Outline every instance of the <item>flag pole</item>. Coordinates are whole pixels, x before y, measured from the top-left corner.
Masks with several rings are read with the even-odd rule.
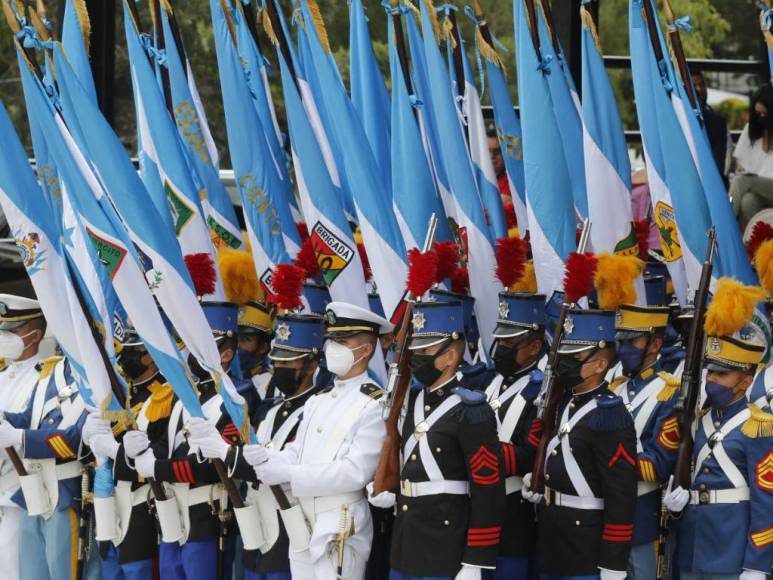
[[[397,9],[400,4],[400,0],[391,0],[392,13],[391,13],[397,52],[408,94],[412,94],[412,84],[410,76],[410,72],[401,14]]]
[[[462,39],[461,32],[458,26],[455,10],[447,9],[447,16],[452,26],[451,33],[455,38],[455,42],[453,48],[453,56],[454,68],[457,80],[457,90],[460,97],[464,97],[466,87],[464,69],[462,57]]]
[[[669,34],[674,54],[691,106],[695,109],[697,105],[697,99],[691,77],[679,31],[675,24],[674,14],[670,4],[669,0],[664,0],[667,21]]]
[[[265,10],[267,10],[268,16],[280,49],[290,72],[294,83],[301,94],[294,65],[286,36],[285,37],[284,29],[281,24],[277,10],[277,5],[271,0],[267,0]]]

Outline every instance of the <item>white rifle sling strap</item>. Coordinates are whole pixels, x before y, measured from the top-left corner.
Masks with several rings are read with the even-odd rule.
[[[625,381],[617,391],[617,393],[623,400],[627,408],[633,417],[637,438],[637,453],[643,452],[643,446],[641,442],[641,438],[645,428],[658,402],[656,396],[662,389],[665,382],[663,379],[658,377],[653,380],[632,399],[631,401],[627,387],[630,381]]]
[[[516,382],[501,396],[499,400],[502,404],[510,398],[515,397],[511,404],[508,408],[499,426],[499,440],[502,442],[510,442],[516,427],[527,404],[526,400],[521,393],[529,384],[529,377],[527,376]],[[498,412],[497,414],[497,420],[499,423]]]
[[[566,406],[561,418],[561,425],[556,436],[549,442],[546,452],[548,459],[560,443],[566,471],[579,497],[594,497],[592,492],[573,455],[570,444],[569,437],[570,432],[582,418],[597,408],[597,401],[594,397],[582,407],[569,419],[570,404]],[[547,469],[547,460],[544,467]]]
[[[181,428],[178,429],[179,424],[182,416],[183,408],[182,402],[178,400],[175,404],[171,412],[168,425],[168,440],[170,444],[168,448],[168,459],[172,458],[174,452],[182,442],[184,437]]]
[[[487,401],[491,404],[497,397],[499,390],[501,386],[504,381],[504,377],[498,373],[486,389],[485,393]]]
[[[295,426],[299,423],[301,415],[303,411],[303,407],[300,407],[288,416],[272,438],[271,439],[271,446],[276,449],[282,449]]]
[[[448,397],[425,419],[424,412],[424,389],[417,396],[414,406],[414,435],[408,439],[404,448],[404,461],[409,458],[418,443],[422,464],[430,481],[440,481],[444,480],[442,473],[433,455],[426,436],[436,422],[461,402],[461,398],[455,394]]]
[[[721,469],[735,488],[743,488],[748,486],[746,479],[738,468],[732,461],[723,447],[722,440],[732,431],[743,424],[752,414],[748,408],[734,415],[726,424],[716,431],[713,425],[710,411],[702,417],[702,427],[707,437],[707,441],[700,450],[697,457],[693,477],[693,481],[710,453],[714,455]]]

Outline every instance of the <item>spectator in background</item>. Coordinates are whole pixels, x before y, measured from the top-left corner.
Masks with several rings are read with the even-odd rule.
[[[727,156],[732,143],[728,130],[727,120],[724,116],[714,111],[707,103],[708,91],[704,75],[701,70],[692,70],[691,75],[699,106],[704,120],[704,124],[714,159],[724,180],[726,175]]]
[[[735,214],[743,231],[752,217],[761,210],[773,206],[773,143],[771,143],[773,123],[773,86],[766,84],[758,89],[752,97],[750,105],[750,120],[742,132],[733,154],[736,164],[736,174],[731,183],[730,194]]]
[[[512,201],[508,178],[504,159],[499,139],[495,129],[489,129],[487,133],[489,154],[491,158],[502,202],[504,204]]]
[[[632,176],[632,212],[634,221],[646,221],[649,229],[648,246],[651,250],[660,251],[660,239],[657,225],[653,219],[652,206],[646,169],[644,167],[636,171]]]

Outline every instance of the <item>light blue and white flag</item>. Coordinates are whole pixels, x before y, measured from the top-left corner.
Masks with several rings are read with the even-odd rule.
[[[93,103],[97,104],[97,97],[89,58],[91,25],[85,0],[66,0],[62,28],[62,43],[70,61],[83,88],[89,98]]]
[[[563,290],[563,280],[566,258],[576,247],[576,220],[570,175],[564,154],[561,136],[554,113],[547,77],[551,76],[552,59],[543,58],[539,47],[534,45],[524,0],[514,0],[517,70],[523,138],[523,149],[525,180],[530,238],[539,291],[549,296],[555,291]]]

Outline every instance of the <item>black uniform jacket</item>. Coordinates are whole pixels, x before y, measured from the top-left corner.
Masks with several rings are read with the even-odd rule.
[[[564,437],[569,437],[569,447],[594,497],[604,499],[603,509],[580,509],[552,504],[541,506],[538,512],[539,526],[539,564],[541,573],[552,575],[597,575],[599,567],[620,571],[626,571],[630,552],[637,492],[636,437],[633,421],[622,400],[610,392],[604,382],[600,387],[590,392],[566,398],[559,407],[558,419],[560,423],[565,407],[569,405],[569,419],[586,404],[596,397],[598,407],[583,417]],[[545,486],[558,492],[576,496],[578,492],[569,477],[561,444],[546,459]]]
[[[422,436],[427,438],[430,450],[445,480],[469,482],[469,495],[445,494],[411,497],[399,493],[392,539],[391,568],[410,576],[455,576],[463,564],[494,568],[498,552],[505,506],[503,461],[496,430],[496,419],[483,394],[458,387],[458,383],[454,380],[431,392],[425,389],[424,416],[426,420],[436,408],[455,393],[462,398]],[[428,482],[428,476],[422,461],[418,444],[404,460],[400,479],[415,482]],[[414,409],[420,391],[415,390],[410,393],[407,413],[402,430],[402,445],[415,436]]]

